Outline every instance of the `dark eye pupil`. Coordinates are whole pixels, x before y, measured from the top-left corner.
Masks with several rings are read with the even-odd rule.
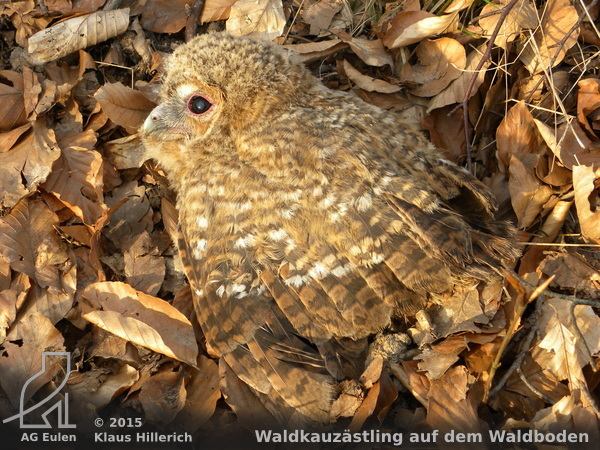
[[[192,96],[188,102],[188,107],[190,111],[194,114],[202,114],[209,110],[212,105],[205,97],[199,96]]]

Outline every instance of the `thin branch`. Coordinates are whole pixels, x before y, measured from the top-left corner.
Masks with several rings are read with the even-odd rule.
[[[537,297],[535,308],[535,310],[532,315],[533,319],[533,325],[525,338],[519,351],[516,357],[511,365],[494,388],[490,390],[489,398],[495,397],[504,386],[512,374],[517,370],[519,370],[522,363],[529,351],[533,339],[539,328],[539,324],[537,321],[541,314],[541,309],[543,301],[543,296],[539,296],[544,290],[542,285],[531,294],[530,299]]]
[[[552,68],[562,48],[573,33],[580,27],[582,22],[588,16],[585,14],[581,14],[578,20],[572,27],[564,36],[555,46],[557,49],[550,61],[549,66],[550,70]],[[526,103],[530,102],[531,98],[540,85],[544,78],[541,76],[525,100]],[[589,10],[593,9],[597,4],[599,0],[594,0],[586,8],[585,5],[581,5],[589,15]]]
[[[195,0],[192,6],[191,11],[186,23],[185,34],[185,41],[188,42],[197,35],[198,22],[204,8],[205,0]]]
[[[517,373],[522,381],[528,389],[547,403],[552,405],[556,403],[556,402],[540,391],[531,384],[524,375],[520,367],[518,368],[517,369]]]
[[[462,106],[463,110],[463,120],[466,143],[466,149],[467,169],[472,173],[472,150],[471,146],[469,128],[468,107],[469,101],[473,87],[481,69],[485,63],[491,56],[492,49],[500,29],[509,13],[519,0],[511,0],[501,11],[497,24],[491,35],[485,52],[474,71],[474,73],[470,80],[461,105],[457,105],[448,115],[450,116]]]

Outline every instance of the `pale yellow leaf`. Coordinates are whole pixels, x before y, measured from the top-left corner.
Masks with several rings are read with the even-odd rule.
[[[237,36],[248,35],[271,41],[282,34],[286,21],[283,9],[282,0],[238,0],[231,8],[230,16],[226,23],[226,29],[232,34]]]
[[[137,291],[127,284],[119,282],[98,282],[88,286],[82,294],[89,303],[81,305],[84,313],[83,317],[97,326],[122,338],[191,365],[195,365],[198,350],[192,325],[186,317],[164,300]]]
[[[405,11],[398,14],[390,23],[390,27],[383,38],[384,45],[389,48],[396,48],[406,46],[420,41],[423,39],[443,33],[457,18],[457,13],[439,16],[434,15],[425,11]]]
[[[72,18],[42,30],[30,37],[28,41],[28,50],[34,64],[43,64],[60,58],[78,50],[103,42],[126,31],[129,24],[129,8],[115,10],[101,11]]]

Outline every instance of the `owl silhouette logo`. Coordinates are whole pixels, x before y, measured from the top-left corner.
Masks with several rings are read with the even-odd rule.
[[[76,424],[69,424],[69,403],[68,392],[60,396],[61,391],[68,381],[71,370],[71,356],[70,352],[42,352],[42,365],[41,370],[26,381],[21,390],[19,406],[19,413],[4,420],[3,424],[14,420],[19,419],[20,428],[29,428],[44,429],[53,428],[47,417],[56,411],[57,419],[57,428],[61,429],[76,428]],[[26,393],[28,388],[35,380],[44,375],[46,371],[51,365],[49,361],[51,357],[64,357],[66,360],[66,366],[65,377],[57,388],[47,396],[35,404],[26,408],[25,404]],[[24,417],[31,412],[35,410],[45,409],[41,416],[43,423],[24,423]]]

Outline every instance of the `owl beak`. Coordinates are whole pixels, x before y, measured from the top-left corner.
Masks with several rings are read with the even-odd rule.
[[[164,131],[166,127],[163,120],[164,112],[164,104],[161,104],[152,110],[144,122],[142,129],[142,133],[146,135],[150,135],[160,133],[158,132]]]

